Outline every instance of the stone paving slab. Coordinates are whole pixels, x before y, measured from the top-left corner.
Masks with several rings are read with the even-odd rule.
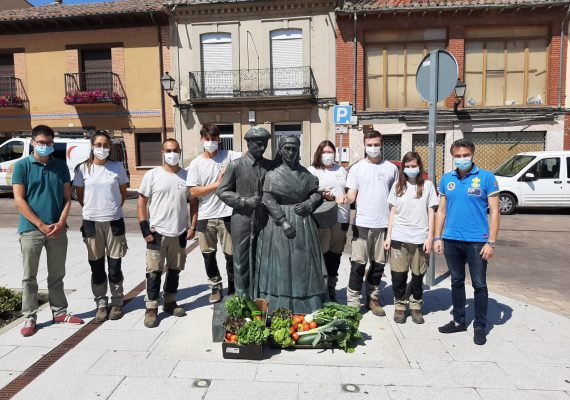
[[[566,393],[558,391],[546,391],[524,390],[515,390],[493,389],[478,389],[477,391],[483,400],[569,400],[570,398]]]
[[[488,344],[476,347],[472,341],[472,326],[467,332],[451,335],[441,335],[436,328],[451,319],[449,280],[444,280],[424,293],[425,325],[415,325],[409,320],[403,325],[394,323],[391,284],[388,276],[384,281],[382,297],[387,313],[387,318],[378,318],[367,312],[360,325],[366,340],[351,355],[337,350],[301,350],[293,351],[265,348],[262,361],[223,360],[220,344],[211,342],[211,319],[213,308],[208,302],[209,291],[200,252],[196,249],[188,255],[186,268],[181,274],[178,301],[187,311],[187,317],[178,318],[159,313],[160,326],[152,330],[144,327],[144,290],[125,307],[126,315],[119,321],[107,321],[23,390],[16,398],[67,399],[75,398],[148,399],[174,398],[197,399],[305,399],[309,396],[318,399],[478,399],[549,399],[570,400],[570,319],[500,295],[490,294]],[[82,327],[51,324],[51,312],[48,306],[37,315],[41,328],[32,338],[22,338],[19,333],[21,324],[0,334],[0,386],[4,386],[25,368]],[[84,246],[78,233],[70,232],[68,275],[65,281],[70,310],[88,321],[95,316]],[[129,252],[123,261],[126,293],[144,280],[144,244],[139,235],[129,235]],[[6,236],[7,240],[0,245],[8,262],[0,264],[0,279],[21,286],[19,246],[12,230],[0,229],[0,238]],[[345,288],[350,268],[348,257],[344,255],[341,264],[338,298],[345,298]],[[358,393],[343,392],[343,384],[356,384]],[[210,387],[195,387],[196,379],[210,379]],[[473,302],[468,300],[467,319],[473,319]],[[223,274],[225,260],[218,251],[218,263]],[[43,277],[40,288],[45,284],[45,264],[41,264]],[[467,287],[467,297],[472,298],[472,289]]]

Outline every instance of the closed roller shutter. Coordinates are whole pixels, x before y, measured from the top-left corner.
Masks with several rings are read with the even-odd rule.
[[[304,93],[302,88],[309,85],[304,85],[303,66],[303,45],[302,32],[300,29],[282,30],[271,32],[271,51],[272,81],[275,95],[296,95]]]
[[[233,85],[232,56],[232,47],[231,34],[227,33],[213,33],[211,34],[205,34],[201,36],[202,66],[202,74],[203,90],[208,97],[231,97]]]

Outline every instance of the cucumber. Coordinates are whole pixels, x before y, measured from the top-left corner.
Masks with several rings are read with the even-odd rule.
[[[320,335],[317,333],[312,333],[314,334],[309,334],[300,336],[298,340],[297,340],[295,344],[298,345],[312,345],[313,342],[316,337]]]

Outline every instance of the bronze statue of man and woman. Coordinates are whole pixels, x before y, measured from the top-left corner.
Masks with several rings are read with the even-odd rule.
[[[271,135],[265,128],[254,126],[244,135],[249,151],[241,158],[233,161],[228,165],[217,192],[221,200],[233,208],[231,220],[231,233],[234,250],[234,279],[237,294],[268,299],[270,310],[282,307],[290,309],[295,313],[309,313],[319,308],[328,300],[327,275],[318,237],[318,229],[312,215],[323,201],[318,189],[318,179],[299,163],[300,141],[297,136],[286,136],[281,139],[276,160],[268,160],[263,157]]]

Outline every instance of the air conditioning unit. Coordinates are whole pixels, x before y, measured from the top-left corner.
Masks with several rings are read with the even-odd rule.
[[[477,104],[476,100],[474,98],[470,97],[466,100],[467,105],[472,106],[476,106]]]

